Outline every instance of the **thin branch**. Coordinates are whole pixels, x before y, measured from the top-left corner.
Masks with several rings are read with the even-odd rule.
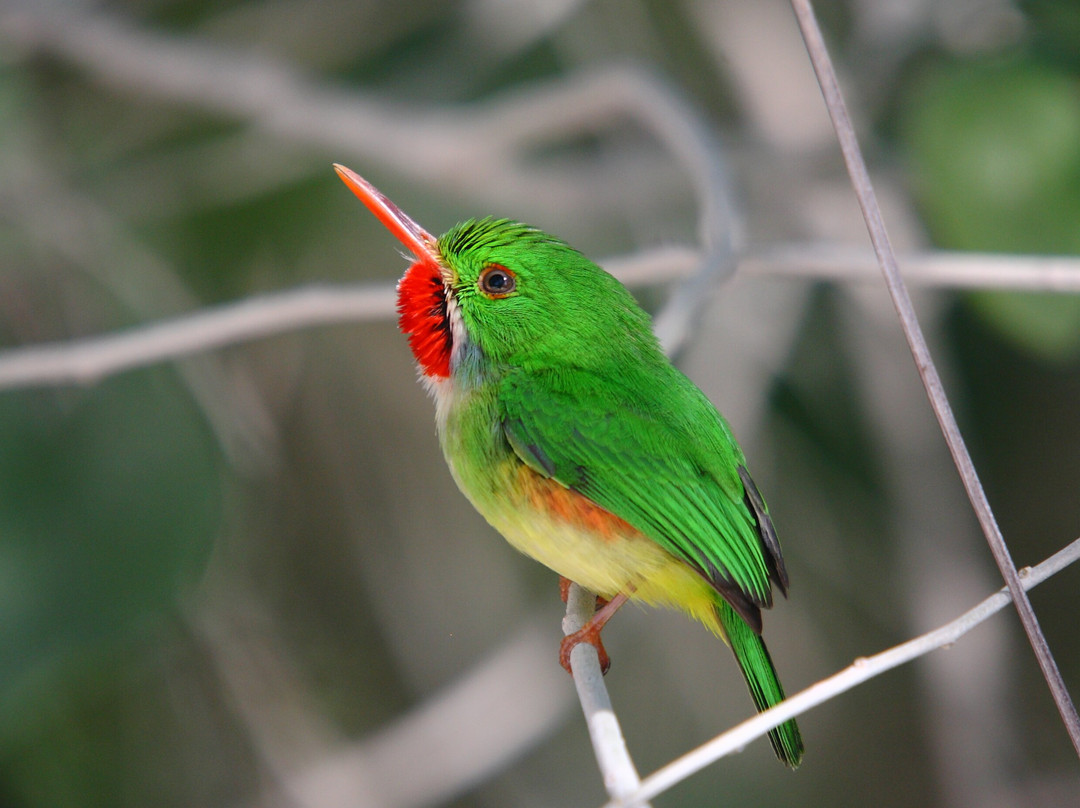
[[[612,799],[618,801],[637,791],[641,785],[638,773],[630,757],[603,679],[596,648],[588,643],[580,643],[571,650],[570,662],[574,680],[598,764],[607,792]],[[566,616],[563,621],[563,633],[568,635],[582,628],[594,614],[596,595],[576,584],[571,584],[568,592]]]
[[[395,295],[392,284],[374,284],[359,286],[314,286],[267,294],[102,336],[85,337],[68,342],[24,346],[0,352],[0,389],[71,384],[89,384],[119,372],[222,347],[313,326],[384,319],[393,316]],[[904,256],[905,271],[914,280],[929,285],[969,288],[1080,292],[1080,260],[1063,257],[1015,256],[933,252]],[[740,261],[739,270],[748,274],[826,280],[871,280],[878,272],[868,251],[842,246],[782,245],[751,252]],[[669,246],[601,261],[606,268],[629,285],[655,284],[692,276],[701,267],[701,253],[689,247]]]
[[[722,208],[726,189],[716,185],[722,179],[707,128],[667,84],[646,71],[624,67],[585,72],[483,102],[432,110],[391,103],[373,94],[331,87],[289,64],[226,49],[209,40],[160,34],[131,24],[118,15],[70,7],[54,8],[24,0],[0,11],[0,38],[15,54],[47,53],[80,67],[95,80],[123,92],[190,105],[243,122],[274,137],[325,150],[327,154],[382,167],[458,198],[469,196],[511,211],[585,210],[595,208],[596,190],[582,186],[580,174],[553,171],[528,158],[538,146],[634,119],[655,136],[678,161],[699,192],[699,229],[727,225]]]
[[[624,68],[582,74],[465,110],[416,111],[393,106],[361,93],[330,89],[289,66],[224,51],[210,44],[143,31],[105,13],[36,10],[0,17],[0,33],[23,48],[33,47],[62,56],[115,87],[192,104],[246,121],[271,134],[355,155],[424,181],[427,188],[441,184],[460,197],[463,189],[478,189],[520,207],[523,199],[552,199],[566,183],[537,172],[524,157],[538,142],[554,141],[628,116],[649,131],[681,165],[698,196],[698,235],[702,245],[698,272],[676,288],[656,318],[656,332],[668,354],[677,353],[684,345],[707,298],[706,291],[735,270],[736,254],[729,174],[712,128],[676,89],[649,72]]]
[[[954,643],[964,635],[1006,607],[1012,600],[1008,588],[1003,588],[954,620],[932,631],[870,657],[856,659],[852,665],[788,698],[779,704],[743,722],[672,762],[644,779],[641,788],[621,801],[612,799],[603,808],[630,808],[641,805],[719,759],[744,748],[748,743],[767,734],[770,729],[894,668]],[[1036,567],[1020,570],[1018,577],[1025,591],[1036,586],[1080,559],[1080,539],[1076,539]]]
[[[1047,256],[931,250],[901,254],[898,259],[909,282],[928,287],[1070,293],[1080,292],[1080,260],[1074,256]],[[782,244],[749,250],[740,261],[738,271],[742,273],[836,281],[880,281],[881,272],[872,251],[861,246],[838,244]]]
[[[382,318],[393,311],[394,293],[392,286],[308,287],[288,292],[254,297],[237,303],[208,308],[187,316],[158,322],[109,335],[10,350],[0,356],[0,389],[41,385],[88,384],[120,371],[314,325]]]
[[[1015,565],[999,528],[957,424],[924,337],[897,263],[858,142],[844,102],[832,64],[809,0],[791,0],[841,146],[847,168],[881,268],[929,399],[990,549],[1011,593],[1022,623],[1075,750],[1080,756],[1080,719],[1030,602],[1020,583]]]
[[[647,124],[680,161],[695,187],[698,199],[698,238],[701,245],[697,271],[673,289],[667,301],[654,318],[654,330],[666,354],[672,356],[678,355],[691,337],[696,323],[709,299],[709,291],[735,272],[737,266],[739,226],[731,191],[731,180],[724,157],[725,151],[713,133],[713,128],[671,87],[654,80],[642,80],[638,89],[645,102],[639,106],[640,113],[648,116]]]
[[[0,222],[12,224],[51,256],[59,257],[99,284],[138,321],[161,322],[164,317],[178,317],[199,305],[199,300],[164,257],[141,243],[131,232],[127,224],[91,198],[59,179],[54,166],[32,159],[23,162],[19,178],[0,189]],[[222,361],[220,356],[204,355],[177,364],[177,372],[203,413],[226,457],[240,469],[261,468],[276,457],[278,437],[273,419],[247,368]],[[48,362],[32,372],[48,371]]]

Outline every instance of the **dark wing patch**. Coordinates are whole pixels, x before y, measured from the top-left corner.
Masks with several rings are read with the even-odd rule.
[[[777,586],[786,598],[789,584],[789,580],[775,529],[762,496],[745,466],[739,465],[738,474],[744,485],[746,502],[756,519],[765,557],[770,573],[770,578]]]

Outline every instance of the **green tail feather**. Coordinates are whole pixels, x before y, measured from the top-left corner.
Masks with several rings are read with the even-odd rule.
[[[718,606],[720,621],[747,683],[757,709],[762,711],[785,699],[784,692],[764,642],[725,601]],[[795,720],[790,720],[769,731],[769,737],[776,755],[781,762],[794,769],[800,764],[804,749],[800,732]]]

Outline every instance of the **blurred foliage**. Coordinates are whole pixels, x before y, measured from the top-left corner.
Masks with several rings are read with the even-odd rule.
[[[2,609],[5,629],[0,638],[0,770],[16,805],[112,805],[118,785],[147,770],[130,758],[133,734],[115,735],[119,726],[155,721],[148,707],[169,711],[166,704],[149,705],[145,678],[133,677],[130,635],[152,630],[157,619],[174,611],[178,596],[191,589],[204,568],[221,523],[221,485],[217,454],[200,418],[169,372],[153,371],[115,378],[90,396],[76,392],[59,396],[36,392],[8,394],[0,402],[0,556]]]
[[[182,583],[192,584],[205,565],[213,539],[220,529],[221,495],[216,453],[199,417],[162,372],[116,378],[108,383],[102,394],[65,396],[66,401],[38,393],[11,394],[0,401],[5,429],[0,437],[0,532],[3,536],[4,612],[16,617],[0,641],[0,681],[12,686],[60,649],[79,642],[94,642],[131,628],[138,615],[172,606]]]
[[[914,172],[912,179],[932,234],[937,244],[952,249],[1049,254],[1076,254],[1080,249],[1080,75],[1062,64],[1016,52],[996,58],[939,60],[920,68],[899,113],[903,144],[910,151]],[[1080,296],[1020,293],[978,292],[968,295],[976,311],[1012,341],[1045,357],[1066,361],[1080,354]],[[1072,45],[1080,47],[1080,36]]]
[[[436,448],[430,410],[401,337],[389,320],[242,345],[210,356],[219,380],[210,397],[179,367],[140,369],[92,385],[0,393],[0,806],[251,805],[283,802],[284,779],[344,744],[373,734],[472,669],[536,613],[551,625],[553,657],[560,611],[551,574],[504,548],[455,491]],[[0,329],[5,348],[108,332],[191,309],[308,282],[390,281],[401,266],[393,246],[332,177],[327,163],[349,158],[254,130],[221,114],[127,91],[7,34],[12,11],[0,2]],[[783,152],[766,135],[711,12],[734,3],[594,2],[214,2],[127,0],[78,6],[147,32],[280,61],[327,85],[429,110],[476,102],[627,61],[664,75],[725,137],[749,231],[776,242],[827,239],[814,216],[845,182],[833,142]],[[874,0],[819,4],[850,98],[875,99],[866,114],[877,161],[897,169],[933,247],[978,251],[1080,254],[1080,13],[1072,0],[983,3],[1013,33],[971,42],[946,24],[962,3],[910,4],[905,25],[893,24]],[[764,437],[737,423],[781,531],[794,590],[768,619],[768,638],[790,692],[923,628],[910,613],[919,577],[906,570],[884,437],[861,385],[863,345],[851,329],[852,300],[845,288],[821,285],[806,293],[777,372],[756,391],[721,376],[700,380],[720,404],[751,396]],[[976,292],[945,296],[941,321],[929,316],[973,452],[1018,563],[1034,563],[1080,533],[1074,493],[1080,485],[1080,301],[1073,295]],[[925,680],[909,667],[806,715],[807,762],[797,775],[782,775],[763,743],[704,772],[654,804],[798,805],[957,806],[933,746]],[[749,704],[723,648],[678,616],[627,611],[611,627],[617,667],[608,680],[640,768],[650,770],[747,715]],[[685,176],[644,149],[639,131],[619,120],[569,143],[537,143],[533,160],[597,185],[587,204],[551,210],[544,227],[582,235],[585,251],[628,252],[694,232]],[[464,806],[599,804],[604,798],[578,714],[524,756],[445,804]],[[1006,680],[1020,692],[1002,805],[1048,805],[1075,763],[1023,642],[1009,626]],[[1078,682],[1074,569],[1040,593],[1039,610],[1068,681]],[[434,230],[478,211],[374,165],[355,165]],[[244,709],[263,711],[295,766],[282,770]],[[701,347],[706,355],[750,351],[741,336]],[[987,591],[999,585],[988,562],[973,565]],[[226,393],[253,397],[260,406],[231,411]],[[974,528],[955,540],[986,553]],[[762,297],[803,281],[753,286]],[[239,686],[250,685],[256,707],[240,705]],[[637,187],[604,185],[605,177],[638,179]],[[249,659],[238,676],[228,653]],[[505,26],[507,7],[522,24]]]

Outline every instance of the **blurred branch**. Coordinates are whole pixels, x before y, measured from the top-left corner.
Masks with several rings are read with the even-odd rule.
[[[588,643],[578,643],[571,651],[570,662],[574,680],[598,764],[607,792],[612,799],[618,801],[637,791],[641,785],[638,773],[630,757],[605,685],[596,648]],[[595,611],[596,596],[573,582],[568,591],[566,616],[563,621],[564,634],[569,635],[585,626]]]
[[[724,156],[726,152],[713,133],[713,129],[673,88],[646,76],[639,76],[634,97],[641,101],[636,110],[650,128],[679,160],[695,187],[698,201],[698,237],[701,247],[697,271],[673,289],[667,301],[654,318],[654,330],[666,355],[677,355],[686,344],[708,299],[708,291],[735,272],[737,262],[739,227],[732,198],[731,181]]]
[[[829,54],[809,0],[791,0],[812,63],[837,135],[855,194],[859,202],[876,255],[929,400],[995,561],[1005,580],[1027,636],[1076,752],[1080,755],[1080,718],[1030,602],[1020,583],[1015,565],[987,498],[957,423],[924,336],[898,265],[855,132],[848,113]]]
[[[552,647],[547,632],[532,623],[465,675],[367,740],[335,752],[289,779],[287,791],[305,806],[361,805],[382,808],[411,808],[445,804],[477,784],[485,782],[552,733],[562,721],[572,701],[565,683],[565,674],[552,661]]]
[[[922,286],[964,289],[986,289],[1055,292],[1080,292],[1080,258],[1072,256],[1046,256],[947,251],[928,251],[900,255],[899,261],[904,277],[911,282]],[[739,272],[834,281],[880,281],[880,270],[872,252],[866,248],[847,245],[823,245],[819,243],[782,245],[751,251],[740,260]]]
[[[334,89],[292,66],[249,54],[240,55],[211,41],[165,35],[135,26],[118,16],[100,10],[89,12],[63,4],[9,2],[0,11],[0,38],[14,55],[45,53],[77,66],[93,79],[122,92],[189,105],[247,123],[261,132],[326,150],[330,154],[388,169],[459,198],[469,195],[511,209],[549,210],[569,206],[582,210],[595,205],[595,193],[583,186],[579,173],[550,171],[529,158],[537,147],[632,119],[654,135],[679,161],[700,195],[699,228],[704,235],[711,227],[727,228],[722,209],[726,196],[708,128],[670,86],[647,72],[623,67],[559,78],[555,83],[516,91],[492,101],[432,110],[409,107],[351,89]]]
[[[57,179],[50,166],[36,165],[22,176],[0,189],[0,223],[12,222],[49,252],[91,277],[138,320],[158,320],[195,307],[199,302],[166,259],[142,244],[124,223],[105,208]],[[240,468],[257,468],[276,455],[277,434],[269,412],[246,368],[227,365],[219,356],[203,356],[178,364],[178,373],[203,412],[226,456]],[[36,372],[47,371],[48,363],[36,368]]]
[[[767,734],[770,729],[894,668],[954,643],[964,635],[1006,607],[1012,600],[1008,589],[1004,588],[961,616],[937,629],[870,657],[858,658],[849,667],[801,691],[775,706],[749,719],[672,762],[644,779],[639,790],[621,800],[612,800],[603,808],[628,808],[641,805],[719,759],[744,748],[748,743]],[[1080,537],[1034,568],[1023,568],[1018,576],[1025,591],[1036,586],[1080,559]]]
[[[0,35],[16,46],[48,52],[81,66],[97,79],[122,90],[194,105],[249,122],[264,131],[392,168],[431,187],[443,187],[458,196],[474,188],[519,208],[524,200],[544,200],[553,208],[569,193],[582,193],[572,183],[531,167],[527,152],[546,141],[558,141],[629,116],[654,135],[679,162],[698,195],[698,234],[702,247],[698,272],[676,288],[656,318],[656,332],[668,354],[677,353],[685,343],[707,298],[706,291],[735,270],[735,224],[724,154],[709,125],[675,88],[649,73],[628,67],[559,78],[558,83],[515,93],[486,104],[427,112],[397,107],[354,91],[331,90],[292,67],[215,48],[213,44],[142,31],[109,14],[23,8],[0,16]]]
[[[282,667],[285,659],[265,632],[253,631],[250,619],[219,612],[196,616],[195,628],[208,644],[227,698],[253,744],[272,788],[297,808],[361,805],[371,808],[416,808],[447,803],[478,783],[484,783],[558,728],[572,702],[562,671],[552,663],[552,649],[547,632],[533,620],[465,675],[429,696],[415,708],[356,743],[335,743],[320,725],[318,715],[303,702],[306,692]]]
[[[396,291],[390,283],[349,286],[314,286],[258,296],[103,336],[86,337],[67,342],[24,346],[0,352],[0,389],[69,384],[88,384],[125,370],[313,326],[392,318]],[[969,288],[1058,291],[1080,291],[1080,260],[1061,257],[1011,256],[937,252],[907,256],[903,261],[907,276],[917,283]],[[740,261],[740,270],[749,274],[824,280],[872,280],[878,276],[869,252],[849,247],[815,247],[808,245],[788,245],[749,253]],[[657,284],[692,275],[700,264],[700,254],[692,248],[671,246],[605,260],[602,264],[629,285]]]
[[[134,328],[99,338],[86,338],[67,343],[54,343],[11,350],[0,355],[0,389],[43,384],[92,383],[119,371],[315,325],[386,317],[393,311],[394,287],[379,285],[348,288],[312,286],[278,294],[255,296],[237,303],[208,308],[190,315]]]

